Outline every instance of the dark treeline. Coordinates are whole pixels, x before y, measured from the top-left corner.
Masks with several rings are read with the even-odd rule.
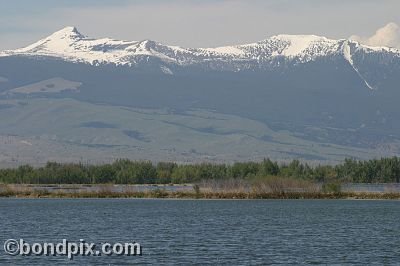
[[[346,182],[367,183],[390,182],[399,182],[400,174],[400,160],[396,157],[365,161],[347,159],[341,164],[335,166],[323,165],[312,167],[306,163],[295,160],[286,164],[279,164],[268,159],[258,162],[240,162],[232,164],[216,164],[206,163],[185,165],[167,162],[161,162],[155,165],[148,161],[133,161],[121,159],[110,164],[98,165],[88,165],[76,163],[64,164],[49,162],[44,167],[34,168],[28,165],[24,165],[17,168],[7,169],[0,169],[0,183],[33,184],[104,184],[108,183],[123,184],[145,184],[192,183],[207,179],[227,179],[231,178],[242,179],[261,178],[270,176],[289,177],[303,179],[318,182]]]

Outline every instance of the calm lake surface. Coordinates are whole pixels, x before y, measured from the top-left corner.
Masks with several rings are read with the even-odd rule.
[[[129,199],[0,199],[0,265],[251,265],[288,265],[292,264],[337,265],[400,265],[400,201],[312,200],[175,200]],[[9,256],[4,254],[3,243],[8,238],[23,239],[28,242],[60,242],[65,238],[72,242],[83,238],[88,242],[102,243],[128,242],[137,241],[142,247],[143,256],[123,257],[114,256],[88,257],[77,256],[71,261],[64,257]]]

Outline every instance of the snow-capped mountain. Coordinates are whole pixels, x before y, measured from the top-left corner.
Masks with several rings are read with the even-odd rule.
[[[68,103],[55,107],[51,113],[43,117],[43,130],[32,130],[31,109],[25,107],[31,98],[35,100],[48,99],[73,99],[82,104],[79,113],[89,121],[82,121],[83,125],[98,125],[105,136],[111,135],[115,137],[115,148],[120,149],[122,135],[137,139],[139,143],[132,143],[133,147],[142,147],[143,141],[156,150],[171,151],[177,147],[187,151],[201,139],[211,143],[207,148],[211,154],[217,152],[213,149],[215,136],[226,141],[221,147],[237,147],[238,153],[253,140],[280,154],[287,154],[291,158],[305,154],[319,154],[315,147],[330,149],[322,153],[321,158],[331,158],[332,146],[341,157],[350,156],[344,147],[350,146],[355,149],[384,147],[385,151],[396,152],[400,142],[400,132],[398,100],[400,96],[400,50],[387,47],[370,47],[347,39],[335,40],[313,35],[277,35],[255,43],[211,48],[185,48],[166,45],[152,41],[123,41],[106,38],[96,39],[86,37],[73,27],[67,27],[25,48],[0,53],[0,110],[21,111],[16,131],[9,131],[9,123],[0,129],[9,134],[57,139],[51,131],[55,117],[62,115],[67,123],[76,119],[76,115],[69,116]],[[132,108],[161,109],[160,125],[150,130],[147,126],[153,125],[152,118],[148,117],[132,122],[130,131],[119,130],[114,120],[119,121],[120,109],[136,115]],[[208,123],[212,113],[236,116],[246,120],[238,120],[235,130],[218,128],[225,118],[219,116],[217,125]],[[207,115],[198,115],[196,124],[189,124],[181,119],[194,110],[207,110]],[[71,125],[71,131],[67,128],[62,132],[78,132],[64,135],[68,143],[83,130],[79,125]],[[103,118],[93,118],[93,112],[86,109],[88,104],[94,104],[107,115]],[[165,138],[166,143],[158,145],[157,138],[150,136],[154,130],[160,133],[159,138]],[[101,143],[94,137],[89,146],[104,147],[108,142]],[[254,127],[253,121],[268,126],[274,132]],[[297,137],[308,143],[296,150],[291,143],[299,143]],[[197,137],[182,142],[183,137],[194,131]],[[255,153],[263,153],[258,144],[252,147]],[[164,112],[171,116],[171,120],[163,120]],[[252,133],[245,133],[247,128],[254,128]]]
[[[359,50],[368,53],[387,53],[399,57],[400,52],[394,48],[382,47],[369,47],[350,40],[335,40],[313,35],[278,35],[256,43],[242,45],[228,46],[213,48],[184,48],[176,46],[169,46],[149,40],[139,41],[132,41],[116,40],[107,38],[95,39],[84,36],[74,27],[67,27],[39,41],[24,48],[11,51],[4,51],[1,56],[19,55],[36,56],[51,56],[74,62],[83,62],[94,65],[111,63],[118,65],[136,65],[143,56],[157,58],[165,63],[183,65],[199,64],[210,61],[229,62],[236,65],[235,71],[256,66],[262,68],[262,64],[266,64],[278,59],[283,59],[299,62],[308,62],[321,57],[342,55],[349,63],[353,65],[352,55]]]
[[[207,71],[233,71],[231,72],[278,69],[320,60],[339,60],[344,59],[369,89],[378,89],[381,77],[373,70],[363,70],[363,65],[366,58],[379,57],[375,63],[381,68],[388,65],[388,60],[400,59],[400,51],[394,48],[384,47],[370,47],[351,40],[335,40],[313,35],[277,35],[256,43],[212,48],[184,48],[176,46],[170,46],[149,40],[139,41],[128,41],[105,38],[99,39],[93,39],[83,35],[74,27],[67,27],[27,47],[0,53],[0,57],[13,56],[44,57],[58,58],[70,62],[83,63],[95,66],[109,64],[141,68],[152,67],[166,74],[171,74],[191,66]]]

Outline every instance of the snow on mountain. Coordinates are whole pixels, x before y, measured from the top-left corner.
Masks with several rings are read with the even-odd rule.
[[[374,87],[370,85],[366,79],[361,75],[358,69],[355,65],[352,57],[350,43],[349,41],[345,41],[343,44],[342,48],[344,57],[349,63],[355,71],[357,74],[364,82],[367,87],[372,90],[375,89]]]
[[[258,64],[272,61],[277,58],[282,58],[300,63],[308,62],[320,57],[332,55],[342,55],[358,73],[352,59],[352,53],[359,48],[368,53],[384,52],[394,54],[399,57],[400,51],[394,48],[365,46],[354,41],[344,40],[335,40],[313,35],[277,35],[256,43],[241,45],[212,48],[184,48],[176,46],[169,46],[149,40],[141,41],[132,41],[116,40],[107,38],[93,39],[83,35],[74,27],[67,27],[39,41],[24,48],[0,53],[0,56],[20,55],[31,56],[48,56],[74,62],[81,62],[96,65],[108,63],[119,65],[136,65],[142,56],[157,58],[166,63],[179,65],[183,66],[213,61],[218,62],[230,62],[239,63],[244,61]],[[349,43],[356,48],[350,49]],[[163,71],[170,73],[164,66]]]

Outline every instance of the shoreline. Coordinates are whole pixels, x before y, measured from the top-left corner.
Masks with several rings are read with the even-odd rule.
[[[186,183],[187,184],[152,184],[142,185],[98,184],[99,185],[83,184],[0,184],[0,198],[126,198],[149,199],[226,199],[235,200],[258,199],[339,199],[370,200],[400,200],[400,192],[395,190],[371,191],[350,191],[338,189],[332,190],[326,190],[314,187],[306,187],[301,190],[298,189],[278,187],[274,188],[268,187],[254,187],[237,186],[227,187],[200,186]]]
[[[290,200],[297,199],[301,200],[306,199],[314,200],[326,199],[349,200],[400,200],[400,193],[355,193],[351,192],[329,193],[264,193],[260,194],[252,193],[216,192],[206,192],[202,193],[188,192],[180,192],[154,191],[122,193],[112,192],[113,193],[95,192],[90,192],[80,193],[68,192],[29,191],[31,192],[0,192],[0,198],[13,198],[32,199],[37,198],[60,199],[91,199],[89,198],[98,199],[150,199],[177,199],[230,200],[247,200],[278,199],[282,200],[286,199]]]

